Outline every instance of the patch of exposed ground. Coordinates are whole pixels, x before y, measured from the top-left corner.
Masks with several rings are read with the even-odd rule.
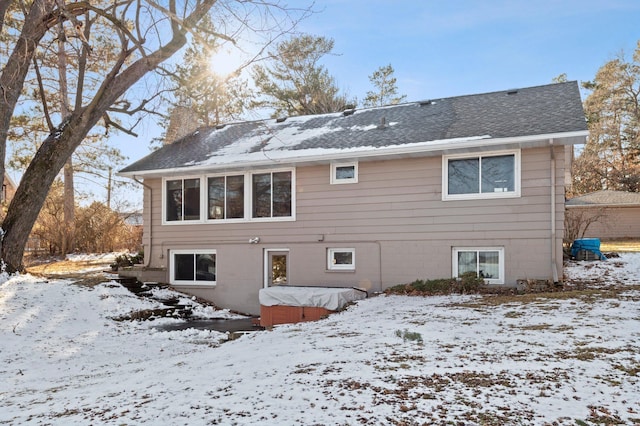
[[[94,286],[101,283],[110,281],[112,278],[103,272],[110,269],[111,260],[107,258],[101,258],[81,260],[75,260],[61,259],[53,257],[30,257],[25,257],[26,272],[30,274],[52,279],[69,279],[80,285]]]

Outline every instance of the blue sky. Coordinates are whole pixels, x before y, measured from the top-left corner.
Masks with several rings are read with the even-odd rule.
[[[366,91],[371,89],[368,77],[377,67],[391,63],[394,67],[400,92],[407,95],[407,101],[476,93],[550,83],[552,78],[565,72],[570,80],[584,81],[593,79],[598,68],[623,50],[629,59],[640,37],[640,2],[636,0],[558,0],[531,0],[527,1],[483,0],[417,1],[359,0],[343,1],[318,1],[316,7],[323,11],[302,22],[301,30],[335,39],[334,55],[325,61],[327,68],[336,78],[340,87],[362,100]]]
[[[546,84],[561,73],[566,73],[569,80],[587,81],[593,79],[599,67],[622,52],[630,59],[640,37],[640,1],[634,0],[395,0],[318,0],[314,8],[319,12],[303,21],[298,29],[302,32],[334,38],[334,55],[326,57],[323,63],[335,78],[340,88],[361,101],[371,86],[368,78],[378,67],[390,64],[394,67],[400,93],[407,95],[407,102]],[[160,131],[151,123],[146,123],[139,132],[144,135],[134,140],[116,136],[117,144],[132,163],[150,152],[148,139]],[[267,118],[249,114],[252,119]],[[299,0],[290,0],[295,6]]]

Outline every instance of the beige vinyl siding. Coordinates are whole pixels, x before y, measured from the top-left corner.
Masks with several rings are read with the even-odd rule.
[[[586,238],[599,238],[603,240],[630,239],[636,239],[640,238],[640,206],[612,206],[608,207],[595,205],[597,206],[572,206],[567,208],[589,212],[594,215],[603,214],[603,218],[591,224],[588,228],[584,236]]]
[[[361,286],[374,291],[419,278],[438,278],[452,276],[452,247],[505,247],[505,284],[523,278],[547,279],[551,276],[550,207],[550,148],[535,148],[521,151],[521,197],[446,201],[442,200],[442,157],[413,158],[381,161],[359,161],[357,184],[330,185],[330,164],[296,167],[296,220],[284,222],[250,222],[162,225],[162,179],[144,181],[153,191],[151,223],[153,239],[149,266],[168,267],[168,249],[205,248],[217,249],[218,283],[214,289],[198,288],[188,290],[222,306],[253,313],[257,311],[257,294],[263,283],[263,249],[289,248],[289,283],[295,285]],[[557,266],[561,268],[564,190],[564,148],[556,147],[556,233]],[[356,271],[327,271],[326,249],[341,247],[355,248]],[[247,243],[252,237],[260,237],[259,245]],[[145,228],[145,243],[149,245],[149,234]],[[148,190],[144,201],[149,202]]]

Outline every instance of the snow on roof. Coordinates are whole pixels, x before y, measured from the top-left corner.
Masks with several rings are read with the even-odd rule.
[[[450,150],[488,145],[486,140],[551,135],[560,139],[565,135],[586,136],[586,126],[577,83],[572,82],[520,89],[514,94],[510,91],[497,92],[440,99],[436,102],[417,102],[338,113],[294,117],[237,123],[200,129],[166,146],[120,171],[123,176],[189,168],[216,169],[240,164],[251,166],[261,162],[278,164],[352,157],[386,155],[409,149],[414,155],[419,149],[424,153],[437,150]]]

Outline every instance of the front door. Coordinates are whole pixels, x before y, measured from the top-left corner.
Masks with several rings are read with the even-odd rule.
[[[278,285],[288,285],[289,253],[288,250],[273,250],[267,249],[265,252],[265,281],[264,286],[266,287]]]

